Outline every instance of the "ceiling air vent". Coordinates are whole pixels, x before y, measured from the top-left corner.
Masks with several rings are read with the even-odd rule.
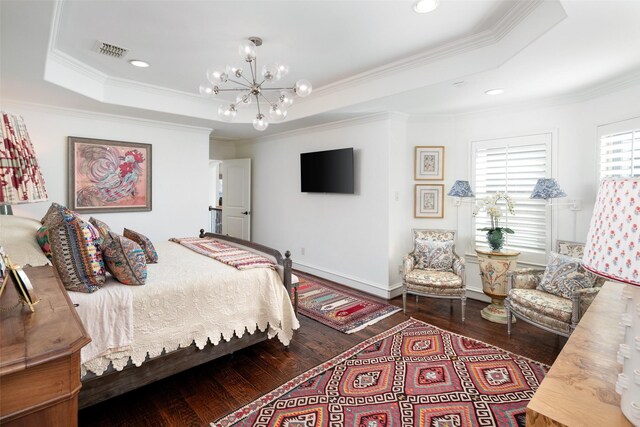
[[[116,58],[120,58],[124,57],[127,53],[128,49],[98,40],[96,46],[99,53]]]

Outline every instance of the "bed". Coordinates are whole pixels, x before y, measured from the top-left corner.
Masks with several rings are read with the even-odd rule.
[[[214,238],[267,257],[275,263],[276,267],[238,270],[173,242],[156,242],[159,263],[147,265],[148,275],[145,286],[126,286],[110,278],[99,291],[91,293],[67,292],[93,341],[81,351],[82,388],[79,397],[79,408],[86,407],[270,338],[277,338],[286,347],[299,325],[290,296],[297,280],[291,273],[291,260],[288,251],[283,258],[278,251],[259,244],[200,230],[200,238]],[[34,234],[40,225],[39,221],[26,218],[0,216],[0,243],[16,264],[42,265],[49,262],[35,242]]]

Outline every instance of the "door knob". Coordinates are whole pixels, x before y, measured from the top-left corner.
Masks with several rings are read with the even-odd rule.
[[[247,215],[251,212],[247,211],[242,212],[243,215]]]

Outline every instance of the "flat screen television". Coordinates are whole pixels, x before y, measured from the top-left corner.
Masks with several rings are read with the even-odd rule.
[[[300,153],[301,179],[301,191],[309,193],[339,193],[354,194],[354,161],[353,148],[346,148],[333,150],[304,153]]]

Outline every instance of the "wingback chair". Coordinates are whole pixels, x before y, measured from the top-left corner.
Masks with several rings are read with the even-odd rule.
[[[466,302],[465,283],[465,259],[455,254],[455,231],[447,230],[435,230],[413,229],[414,250],[404,257],[402,278],[403,286],[403,309],[406,314],[406,304],[407,294],[436,298],[457,299],[461,300],[462,321],[465,322],[465,306]],[[429,265],[436,268],[425,268],[424,252],[420,250],[428,247],[432,249],[431,254],[443,246],[447,248],[445,252],[450,249],[451,261],[448,260],[448,255],[439,258],[440,262],[435,261]],[[447,259],[446,263],[441,261]],[[450,241],[450,245],[445,244]]]
[[[541,269],[518,269],[508,273],[507,296],[504,302],[507,314],[507,332],[510,337],[512,326],[512,315],[521,320],[551,332],[567,337],[571,334],[602,286],[605,280],[601,278],[597,278],[593,287],[580,289],[572,291],[571,298],[566,298],[552,294],[538,288],[545,271]],[[584,243],[557,240],[556,253],[578,259],[582,259],[584,248]]]

